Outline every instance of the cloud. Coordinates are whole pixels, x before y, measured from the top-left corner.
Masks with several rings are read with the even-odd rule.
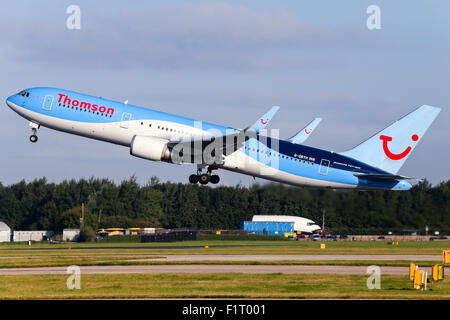
[[[344,46],[346,42],[362,38],[353,30],[346,32],[344,37],[328,29],[301,22],[293,13],[286,9],[254,10],[241,5],[236,5],[218,2],[173,5],[160,8],[148,8],[144,10],[121,9],[112,14],[105,16],[89,7],[85,8],[81,6],[82,19],[81,30],[68,30],[62,20],[58,19],[39,20],[39,16],[23,21],[15,21],[16,27],[9,32],[0,35],[0,39],[12,46],[10,58],[20,61],[31,60],[80,68],[150,68],[161,70],[167,70],[193,68],[216,68],[236,70],[264,70],[292,68],[304,68],[313,65],[329,64],[332,59],[326,51],[321,55],[308,49],[319,47]],[[4,19],[3,25],[11,23]]]

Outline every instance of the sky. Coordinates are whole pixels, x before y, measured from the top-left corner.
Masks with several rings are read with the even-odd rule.
[[[38,86],[58,87],[150,108],[236,128],[245,128],[275,104],[281,107],[268,128],[279,129],[281,139],[290,137],[315,117],[322,117],[323,121],[305,144],[335,152],[346,151],[416,108],[424,104],[441,107],[442,111],[400,171],[403,175],[426,179],[434,184],[448,180],[450,171],[446,160],[450,157],[449,130],[450,18],[450,1],[325,1],[62,1],[33,1],[17,0],[2,3],[0,14],[0,95],[3,99],[23,89]],[[132,157],[127,148],[43,128],[38,131],[39,143],[29,143],[30,129],[27,122],[4,104],[0,109],[0,143],[2,147],[0,158],[0,182],[4,185],[46,177],[50,182],[93,177],[108,178],[118,183],[135,175],[139,183],[144,184],[154,175],[162,181],[185,182],[196,169],[193,165],[174,165],[148,161]],[[221,170],[221,185],[264,183],[263,180]],[[67,9],[71,4],[80,7],[80,29],[68,29],[67,20],[72,21]],[[380,29],[369,29],[366,22],[372,16],[366,10],[372,4],[380,8]]]

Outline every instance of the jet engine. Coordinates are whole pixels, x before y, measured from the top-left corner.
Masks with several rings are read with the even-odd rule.
[[[168,140],[163,139],[155,137],[147,136],[141,136],[137,135],[132,138],[130,149],[130,154],[134,156],[150,160],[157,161],[170,161],[170,151],[168,147]]]

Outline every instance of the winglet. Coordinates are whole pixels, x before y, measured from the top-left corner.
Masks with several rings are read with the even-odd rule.
[[[262,116],[254,123],[243,131],[248,132],[253,132],[258,134],[260,131],[267,127],[270,122],[275,114],[279,109],[281,107],[277,106],[274,106]]]
[[[309,137],[312,132],[318,125],[321,122],[322,118],[315,118],[314,120],[310,122],[310,123],[295,134],[295,135],[288,139],[291,142],[296,144],[300,144],[304,142]]]

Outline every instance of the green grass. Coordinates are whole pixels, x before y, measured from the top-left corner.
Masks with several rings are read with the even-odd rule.
[[[130,248],[134,244],[108,244],[100,243],[78,244],[61,244],[35,243],[30,247],[25,244],[0,244],[0,253],[0,268],[41,267],[76,265],[82,266],[95,265],[169,264],[273,264],[322,265],[354,265],[407,266],[411,261],[381,261],[373,260],[363,261],[356,259],[352,261],[279,261],[269,262],[247,261],[232,261],[226,262],[212,261],[190,262],[138,261],[144,259],[151,259],[161,255],[194,254],[223,254],[257,255],[272,254],[280,255],[287,254],[293,255],[312,254],[318,255],[329,254],[340,255],[353,254],[358,255],[365,254],[410,254],[414,255],[431,254],[440,256],[443,249],[450,249],[450,242],[400,242],[398,246],[394,246],[386,242],[326,242],[326,249],[320,249],[320,242],[300,241],[248,241],[185,241],[187,242],[139,244],[145,247],[151,246],[155,248],[143,249]],[[441,261],[422,261],[416,262],[422,266],[430,266]],[[169,246],[178,249],[166,249],[162,246]],[[98,249],[80,249],[86,247]],[[134,262],[125,260],[139,260]],[[9,249],[22,249],[20,250],[7,250]],[[51,248],[56,250],[45,250]]]
[[[81,275],[81,290],[69,290],[66,286],[66,282],[69,275],[50,275],[0,276],[0,299],[75,299],[130,298],[279,298],[372,299],[450,299],[450,280],[446,280],[428,285],[433,290],[425,291],[414,290],[407,276],[381,276],[381,290],[369,290],[366,286],[367,276],[353,275],[307,275],[277,274],[234,274],[224,273],[222,274],[134,274]]]
[[[60,244],[36,243],[29,247],[25,244],[0,244],[0,256],[26,256],[32,254],[46,255],[63,254],[74,252],[85,255],[94,254],[131,254],[154,254],[158,255],[177,254],[340,254],[344,255],[349,254],[429,254],[441,255],[443,249],[450,249],[450,241],[409,241],[399,242],[399,246],[383,241],[325,241],[326,249],[318,249],[321,242],[309,241],[243,241],[200,240],[192,241],[161,243],[86,243]],[[91,247],[95,248],[102,247],[109,248],[114,247],[114,249],[98,249],[94,251],[75,248]],[[153,247],[148,249],[129,249],[134,246],[145,247]],[[34,250],[38,248],[51,248],[60,250]],[[32,249],[30,250],[3,250],[1,249]],[[171,247],[180,249],[166,249],[161,247]],[[70,246],[74,250],[67,250]],[[189,245],[191,248],[182,248]],[[209,246],[208,250],[204,246]]]
[[[450,299],[450,280],[429,285],[431,290],[425,292],[413,290],[407,276],[382,275],[381,290],[367,290],[366,285],[367,276],[355,275],[335,275],[269,274],[241,274],[237,273],[209,274],[82,274],[82,290],[67,290],[66,285],[67,275],[16,275],[0,276],[0,299],[54,299],[137,298],[323,298],[384,299]],[[0,268],[31,267],[107,265],[199,264],[282,265],[292,265],[407,266],[411,261],[362,260],[346,261],[212,261],[191,261],[185,262],[157,260],[142,261],[162,255],[191,254],[244,254],[253,255],[276,254],[317,254],[354,255],[383,254],[441,255],[442,249],[450,249],[450,241],[422,242],[399,242],[399,246],[393,246],[388,242],[374,242],[326,241],[326,249],[319,249],[321,242],[299,241],[237,241],[203,240],[171,243],[108,243],[61,244],[35,243],[30,247],[25,244],[0,244],[0,259]],[[416,261],[420,267],[429,267],[440,261]],[[154,248],[134,249],[133,246]],[[85,247],[91,247],[96,249],[76,249]],[[165,249],[166,245],[177,249]]]
[[[381,260],[307,260],[301,261],[291,260],[269,261],[254,261],[250,260],[246,261],[219,261],[215,260],[195,261],[165,261],[163,257],[151,256],[107,257],[78,257],[44,257],[10,258],[0,260],[0,269],[9,268],[26,268],[49,267],[61,267],[73,265],[82,266],[98,266],[155,265],[311,265],[322,266],[326,265],[341,266],[369,266],[371,265],[397,267],[408,267],[411,262],[422,267],[431,267],[441,261],[433,261]]]
[[[118,256],[114,257],[108,256],[68,256],[46,256],[42,257],[38,256],[29,256],[31,257],[12,258],[0,259],[0,269],[7,268],[24,268],[47,267],[57,267],[74,265],[81,266],[96,266],[113,265],[131,265],[137,263],[126,260],[153,259],[157,259],[157,256]]]

